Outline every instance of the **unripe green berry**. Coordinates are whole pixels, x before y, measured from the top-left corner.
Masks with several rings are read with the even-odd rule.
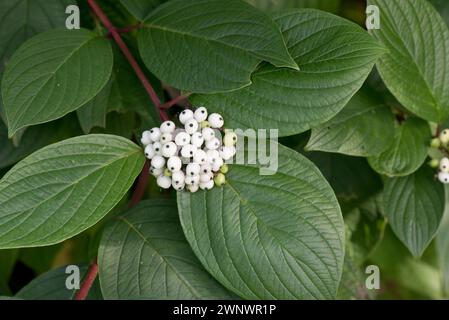
[[[167,168],[164,170],[164,176],[171,177],[172,175],[171,171]]]
[[[220,171],[221,173],[226,174],[229,170],[229,168],[227,164],[223,164],[220,169]]]
[[[203,121],[200,123],[200,127],[203,128],[209,128],[211,127],[209,122],[206,120],[207,121]]]
[[[217,186],[221,186],[226,183],[225,175],[223,173],[219,173],[216,177],[215,175],[214,181]]]
[[[438,168],[439,166],[439,160],[435,159],[433,159],[429,161],[429,166],[432,168]]]
[[[441,145],[441,140],[439,138],[435,138],[433,139],[432,139],[431,143],[431,147],[434,148],[439,148]]]

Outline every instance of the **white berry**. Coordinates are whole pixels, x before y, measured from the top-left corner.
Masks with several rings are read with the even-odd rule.
[[[161,134],[161,132],[159,128],[155,127],[150,130],[150,136],[152,141],[154,142],[159,141]]]
[[[170,121],[165,121],[161,124],[160,129],[161,133],[173,133],[175,129],[175,125],[174,122]]]
[[[186,109],[182,111],[179,116],[179,120],[183,125],[189,120],[194,118],[194,114],[192,110]]]
[[[185,176],[183,172],[184,171],[174,171],[176,172],[172,172],[172,183],[175,185],[180,185],[185,183]]]
[[[224,135],[223,141],[224,145],[228,147],[231,147],[235,145],[237,141],[237,135],[233,132],[226,132],[225,137]]]
[[[189,119],[185,124],[185,129],[188,134],[192,134],[196,132],[197,131],[199,126],[198,122],[194,119]]]
[[[162,153],[162,144],[159,142],[154,142],[153,144],[153,148],[156,155],[161,155]]]
[[[208,182],[208,181],[212,180],[213,176],[211,173],[204,173],[206,174],[201,173],[199,177],[200,177],[200,183]]]
[[[445,184],[449,184],[449,173],[443,172],[439,172],[438,177],[439,181]]]
[[[173,137],[171,133],[163,133],[160,138],[160,142],[163,144],[167,143],[173,140]]]
[[[218,150],[207,150],[206,153],[208,158],[208,162],[211,164],[212,164],[219,158],[221,158]]]
[[[191,144],[195,145],[197,148],[201,148],[204,142],[204,140],[203,136],[201,132],[194,132],[191,137]]]
[[[449,159],[445,157],[446,158],[442,158],[440,162],[439,167],[442,172],[449,173]]]
[[[162,146],[162,155],[167,158],[169,158],[175,155],[177,151],[177,147],[175,143],[173,142],[168,142]]]
[[[157,177],[162,174],[163,174],[164,170],[164,168],[161,168],[157,169],[153,167],[150,168],[150,172],[153,176]]]
[[[206,148],[210,150],[215,150],[219,148],[221,144],[219,139],[218,138],[214,138],[206,142]]]
[[[189,175],[185,177],[185,181],[186,185],[200,184],[199,183],[200,177],[199,175],[195,175],[191,176]]]
[[[184,146],[190,143],[191,139],[190,135],[186,132],[181,132],[177,134],[175,138],[175,143],[179,146]]]
[[[198,149],[194,155],[193,159],[195,163],[202,164],[206,164],[207,162],[207,156],[206,152],[200,149]]]
[[[441,141],[443,144],[447,144],[449,141],[449,129],[446,129],[441,132],[439,137]]]
[[[222,117],[222,116],[217,113],[211,113],[208,118],[208,122],[209,122],[212,128],[220,128],[224,125],[224,121]]]
[[[236,151],[235,147],[227,147],[225,146],[221,148],[220,153],[221,158],[226,161],[230,159],[235,155]]]
[[[146,158],[151,159],[157,154],[155,152],[152,144],[148,144],[145,148],[144,153],[146,157]]]
[[[163,168],[165,164],[165,160],[162,156],[158,155],[156,155],[152,158],[151,162],[151,166],[157,169],[159,169]]]
[[[197,151],[197,147],[193,145],[189,144],[184,146],[183,146],[181,150],[181,156],[184,157],[188,158],[192,158]]]
[[[200,123],[206,120],[208,115],[207,110],[205,107],[200,107],[195,110],[194,115],[195,120]]]
[[[144,131],[142,134],[141,141],[142,145],[146,146],[147,145],[151,144],[153,141],[151,137],[151,132],[149,131]]]
[[[182,164],[182,162],[180,158],[176,156],[172,156],[168,159],[167,164],[167,168],[172,172],[173,172],[181,170]]]
[[[220,157],[221,158],[217,158],[214,163],[210,164],[212,165],[212,171],[216,172],[220,171],[221,168],[224,163],[223,159]]]
[[[199,174],[200,172],[200,168],[201,168],[200,164],[193,162],[194,163],[189,163],[186,167],[186,174],[190,176],[194,176]]]
[[[169,189],[172,184],[171,178],[163,175],[159,175],[157,179],[157,185],[162,188],[165,189]]]
[[[206,182],[201,182],[199,185],[199,187],[203,190],[210,190],[212,189],[214,185],[214,181],[212,180],[210,180]]]
[[[215,133],[213,129],[207,127],[202,129],[202,135],[205,141],[209,141],[214,138],[215,138]]]
[[[199,185],[198,184],[194,184],[192,185],[188,185],[187,188],[189,192],[194,193],[198,191],[199,187]]]

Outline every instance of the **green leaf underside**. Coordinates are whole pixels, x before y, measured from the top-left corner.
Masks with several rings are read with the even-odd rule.
[[[394,118],[388,107],[387,107],[371,96],[361,91],[359,91],[336,117],[316,128],[312,129],[311,137],[305,150],[331,152],[340,153],[348,155],[366,157],[376,155],[385,150],[392,142],[391,138],[394,134]]]
[[[112,50],[108,40],[86,30],[70,30],[56,29],[37,35],[23,44],[14,54],[6,69],[2,82],[2,93],[8,124],[10,137],[23,127],[55,120],[80,107],[95,96],[102,89],[109,79],[113,63]]]
[[[434,179],[432,170],[428,167],[424,167],[412,175],[405,177],[387,179],[385,184],[384,201],[384,206],[385,214],[394,232],[410,251],[414,256],[419,257],[423,252],[433,238],[436,233],[442,217],[445,203],[444,196],[444,189],[442,184]]]
[[[136,18],[141,21],[144,20],[147,15],[158,6],[167,1],[165,0],[120,0],[120,3]]]
[[[66,280],[74,273],[66,273],[66,266],[65,266],[47,272],[34,279],[17,293],[14,297],[27,300],[73,300],[77,291],[76,289],[68,289],[66,286]],[[91,288],[87,297],[87,300],[100,300],[102,299],[98,281],[97,279]],[[79,266],[80,272],[80,277],[82,281],[88,270],[87,266],[83,265]]]
[[[267,61],[279,67],[298,68],[288,52],[279,29],[270,18],[255,8],[241,1],[233,0],[224,1],[220,0],[174,0],[160,6],[147,17],[144,23],[144,28],[139,31],[139,49],[146,66],[159,78],[177,88],[197,92],[220,92],[238,89],[251,84],[250,75],[261,61]]]
[[[406,176],[416,171],[424,162],[427,156],[428,144],[431,135],[428,123],[418,118],[411,118],[401,125],[396,127],[393,142],[384,152],[376,156],[368,158],[368,162],[374,170],[381,174],[389,176]]]
[[[274,16],[280,27],[290,53],[300,67],[300,71],[275,68],[266,64],[252,75],[252,85],[237,91],[229,93],[191,96],[191,100],[194,105],[204,105],[213,111],[220,112],[226,120],[226,126],[232,128],[278,128],[280,136],[286,136],[304,132],[334,117],[359,89],[368,75],[378,57],[384,50],[370,35],[357,25],[342,18],[323,12],[311,9],[298,9]]]
[[[449,31],[443,19],[428,1],[420,0],[395,1],[379,0],[369,0],[368,3],[379,6],[381,27],[379,30],[372,30],[372,34],[378,39],[389,49],[389,53],[385,55],[379,60],[377,67],[382,78],[389,89],[404,107],[419,116],[430,121],[440,122],[449,117],[449,66]]]
[[[150,200],[143,202],[123,215],[118,217],[106,228],[100,244],[99,255],[100,281],[105,299],[228,299],[232,296],[205,271],[193,253],[184,237],[180,226],[175,203],[167,200]]]
[[[140,148],[125,138],[107,135],[88,135],[70,139],[45,147],[18,163],[0,181],[0,248],[33,247],[55,244],[73,236],[93,225],[108,213],[120,200],[131,186],[143,166],[145,160]]]
[[[178,207],[182,226],[189,242],[194,251],[208,271],[227,288],[245,299],[321,299],[335,297],[341,276],[344,254],[344,227],[339,205],[329,185],[315,166],[308,160],[298,153],[279,145],[279,169],[275,175],[260,177],[258,168],[254,166],[231,165],[225,187],[216,187],[207,192],[201,191],[193,194],[185,192],[178,193]]]

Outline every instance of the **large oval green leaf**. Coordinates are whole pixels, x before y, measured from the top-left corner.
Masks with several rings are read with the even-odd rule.
[[[73,236],[95,224],[117,204],[131,186],[143,166],[145,160],[141,149],[130,141],[120,137],[107,135],[87,135],[66,140],[41,149],[17,164],[0,181],[0,248],[31,247],[55,244]]]
[[[232,128],[278,128],[281,136],[291,135],[304,132],[334,117],[359,89],[368,75],[378,57],[384,50],[368,33],[355,24],[337,16],[316,10],[306,9],[298,9],[274,16],[281,29],[288,48],[301,70],[281,69],[266,65],[253,74],[251,86],[229,93],[191,96],[192,104],[203,105],[222,114],[226,120],[226,126]]]
[[[434,179],[434,173],[428,167],[424,167],[411,175],[404,177],[387,179],[385,184],[384,199],[384,208],[385,214],[393,230],[400,240],[403,242],[413,255],[419,257],[426,248],[435,235],[440,224],[444,209],[445,201],[443,185],[438,181]]]
[[[368,162],[374,170],[381,174],[389,176],[406,176],[416,171],[424,162],[427,157],[429,142],[431,136],[429,124],[423,120],[416,118],[410,118],[404,123],[396,128],[393,138],[393,143],[383,152],[375,156],[368,158]]]
[[[140,21],[144,20],[147,15],[153,10],[163,3],[167,1],[165,0],[120,0],[120,3],[135,17]]]
[[[139,49],[146,66],[160,79],[178,88],[195,92],[220,92],[232,90],[251,84],[250,75],[261,61],[267,61],[279,67],[298,68],[288,52],[279,29],[271,19],[250,5],[238,0],[173,0],[162,5],[149,15],[144,22],[144,27],[139,33]]]
[[[10,137],[23,127],[55,120],[80,107],[95,96],[104,86],[110,78],[113,63],[112,50],[108,40],[84,29],[78,30],[69,30],[57,29],[40,34],[25,42],[15,53],[8,64],[2,82],[2,93],[7,119]]]
[[[123,215],[116,218],[109,224],[104,233],[100,245],[99,254],[100,282],[105,299],[228,299],[232,296],[205,271],[193,253],[186,240],[181,229],[175,203],[167,200],[153,200],[143,202]]]
[[[445,23],[439,14],[427,0],[404,0],[400,1],[382,0],[369,0],[367,4],[376,5],[380,10],[380,19],[381,27],[377,30],[372,30],[372,34],[378,39],[389,49],[389,53],[385,55],[379,60],[377,67],[382,78],[389,89],[404,107],[419,116],[430,121],[440,122],[449,117],[449,73],[445,71],[449,69],[449,31]]]
[[[192,248],[208,271],[225,286],[243,298],[250,299],[318,299],[333,298],[336,294],[341,275],[344,255],[344,225],[338,202],[330,186],[316,167],[299,153],[279,145],[279,167],[275,175],[265,176],[259,175],[259,168],[255,166],[232,165],[227,176],[227,184],[223,187],[216,187],[207,192],[201,191],[193,194],[186,192],[178,192],[178,208],[184,232]]]
[[[360,91],[351,100],[341,112],[334,118],[318,127],[312,129],[312,133],[306,149],[312,151],[321,151],[339,153],[354,156],[366,157],[376,155],[385,150],[392,142],[391,138],[394,134],[394,117],[388,107],[371,95],[364,92]]]

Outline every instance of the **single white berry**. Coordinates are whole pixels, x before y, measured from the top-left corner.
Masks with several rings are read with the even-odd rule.
[[[234,146],[237,142],[237,135],[233,132],[226,132],[224,137],[223,140],[223,144],[228,147],[230,147]]]
[[[188,175],[185,177],[185,181],[186,185],[188,185],[199,184],[200,176],[198,175],[194,175],[192,176]]]
[[[151,166],[157,169],[159,169],[163,168],[165,164],[165,160],[162,156],[158,155],[156,155],[152,158],[151,162]]]
[[[180,184],[174,184],[173,179],[172,182],[172,186],[176,191],[180,191],[184,190],[185,186],[185,182],[183,182]]]
[[[235,147],[227,147],[225,146],[221,148],[220,153],[221,158],[226,161],[230,159],[235,155],[236,151]]]
[[[175,155],[177,151],[177,147],[175,143],[173,142],[167,142],[169,143],[165,143],[162,147],[162,155],[167,158],[169,158]]]
[[[154,142],[153,144],[153,148],[156,155],[161,155],[162,153],[162,144],[159,142]]]
[[[219,157],[220,158],[221,158],[218,150],[207,150],[206,153],[208,158],[208,162],[211,164],[215,163]]]
[[[215,133],[213,129],[211,128],[207,128],[207,127],[202,129],[202,135],[205,141],[209,141],[215,138]]]
[[[181,156],[184,157],[188,158],[192,158],[197,151],[197,147],[193,145],[189,144],[184,146],[183,146],[181,150]]]
[[[185,129],[188,134],[192,134],[196,132],[197,131],[199,126],[198,122],[194,119],[189,119],[185,124]]]
[[[161,124],[160,129],[161,133],[173,133],[176,127],[175,126],[174,122],[170,121],[165,121]]]
[[[206,142],[206,148],[210,150],[215,150],[219,148],[221,144],[220,140],[218,138],[214,138]]]
[[[200,164],[200,165],[208,163],[207,162],[207,156],[206,152],[200,149],[198,149],[194,155],[193,160],[196,163]]]
[[[156,155],[155,151],[152,144],[148,144],[145,148],[144,153],[146,157],[146,158],[151,159]]]
[[[159,175],[157,179],[157,185],[162,188],[164,189],[168,189],[172,185],[172,181],[171,178],[164,175]]]
[[[153,176],[157,177],[164,173],[164,168],[161,168],[157,169],[153,167],[150,167],[150,172]]]
[[[176,135],[175,139],[175,143],[179,146],[184,146],[190,143],[191,139],[190,135],[186,132],[180,132]]]
[[[224,163],[223,159],[220,157],[221,158],[217,158],[215,162],[211,164],[212,166],[212,170],[213,172],[217,172],[220,171],[220,170]]]
[[[441,132],[439,137],[442,143],[445,144],[449,143],[449,129],[446,129]]]
[[[141,141],[142,145],[146,146],[147,145],[151,144],[153,141],[151,137],[151,132],[149,131],[144,131],[142,134]]]
[[[150,130],[150,136],[152,141],[154,142],[159,141],[161,134],[161,132],[159,128],[155,127]]]
[[[221,115],[217,113],[211,113],[208,118],[208,122],[209,122],[212,128],[220,128],[224,125],[224,121]]]
[[[172,141],[173,139],[173,137],[171,133],[163,133],[160,138],[161,145],[162,144],[164,144]]]
[[[201,166],[200,165],[200,164],[193,162],[194,163],[189,163],[186,167],[186,173],[187,175],[192,176],[199,175]]]
[[[195,120],[200,123],[206,120],[208,115],[207,110],[205,107],[200,107],[195,110],[194,115]]]
[[[208,181],[212,180],[213,176],[211,173],[205,173],[207,174],[200,173],[200,183],[208,182]]]
[[[172,172],[173,172],[181,170],[182,164],[182,162],[180,158],[176,156],[172,156],[168,159],[167,164],[167,168]]]
[[[214,181],[212,180],[210,180],[206,182],[201,182],[199,185],[199,187],[203,190],[210,190],[212,189],[214,185]]]
[[[208,174],[206,175],[211,175],[212,171],[212,168],[210,164],[203,164],[205,165],[201,165],[200,174],[203,175]]]
[[[445,184],[449,184],[449,173],[443,172],[439,172],[438,177],[439,181]]]
[[[172,184],[175,185],[181,185],[185,183],[185,175],[183,171],[174,171],[176,172],[172,172]]]
[[[189,120],[194,118],[194,114],[192,110],[188,109],[186,109],[182,111],[179,116],[179,120],[183,125]]]
[[[196,132],[192,134],[191,139],[191,144],[195,145],[197,148],[201,148],[204,142],[204,140],[203,136],[201,132]]]
[[[187,190],[192,193],[194,193],[198,191],[199,187],[199,185],[197,184],[193,184],[195,185],[189,185],[187,186]]]
[[[442,172],[449,173],[449,160],[446,156],[445,158],[442,158],[440,162],[439,167]]]

